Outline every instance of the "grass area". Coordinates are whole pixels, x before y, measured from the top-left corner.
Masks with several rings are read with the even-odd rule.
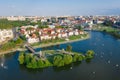
[[[36,46],[48,44],[52,43],[63,42],[67,40],[63,39],[54,39],[52,40],[45,40],[41,42],[31,44],[32,46]]]
[[[70,35],[69,40],[81,39],[82,35],[79,35],[75,36],[71,36]]]
[[[24,42],[21,38],[18,38],[16,41],[12,40],[9,41],[9,42],[2,44],[0,48],[0,52],[4,52],[8,51],[19,48],[22,46],[23,46]]]
[[[84,34],[82,35],[70,36],[69,39],[70,40],[80,39],[86,37],[87,35],[88,34]]]

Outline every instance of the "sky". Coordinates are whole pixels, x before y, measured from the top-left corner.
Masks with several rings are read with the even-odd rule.
[[[73,16],[88,15],[120,15],[120,0],[0,0],[0,16],[65,16],[69,15]]]

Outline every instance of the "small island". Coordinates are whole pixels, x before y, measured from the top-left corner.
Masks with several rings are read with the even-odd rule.
[[[83,53],[73,52],[72,50],[72,46],[70,45],[68,45],[64,51],[64,49],[60,50],[50,50],[40,51],[40,52],[35,54],[29,53],[21,52],[18,57],[19,64],[24,65],[28,68],[36,69],[37,68],[43,68],[52,66],[56,67],[60,67],[68,65],[75,62],[80,62],[84,60],[91,59],[94,57],[95,52],[92,50],[88,50],[84,56]]]

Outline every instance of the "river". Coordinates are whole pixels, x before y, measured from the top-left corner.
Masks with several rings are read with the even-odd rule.
[[[80,63],[76,63],[60,68],[51,67],[43,69],[28,69],[25,67],[19,64],[17,60],[19,53],[19,52],[8,54],[0,58],[0,62],[2,63],[3,61],[4,65],[5,66],[1,65],[0,68],[0,80],[120,80],[120,40],[117,39],[108,34],[101,32],[97,32],[91,31],[93,32],[88,32],[91,34],[91,38],[83,41],[79,41],[71,43],[68,43],[72,45],[73,49],[73,51],[86,53],[84,52],[90,49],[95,51],[95,58],[90,61],[84,61]],[[68,45],[66,44],[60,44],[62,45],[53,46],[45,48],[39,49],[41,48],[36,49],[36,51],[47,49],[61,49],[66,47]]]

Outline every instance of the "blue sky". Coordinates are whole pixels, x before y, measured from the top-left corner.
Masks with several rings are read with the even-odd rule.
[[[59,15],[57,16],[64,15],[120,15],[120,0],[0,0],[0,16],[4,16],[21,15],[26,16],[24,15],[41,16],[55,16]]]

